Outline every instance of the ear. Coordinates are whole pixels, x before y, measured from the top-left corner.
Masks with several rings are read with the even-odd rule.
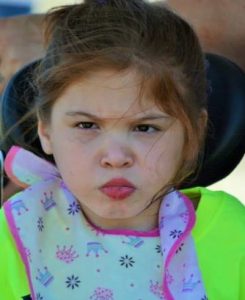
[[[38,134],[42,148],[45,153],[49,155],[53,153],[52,149],[52,145],[50,135],[50,126],[45,123],[39,119],[38,122]]]

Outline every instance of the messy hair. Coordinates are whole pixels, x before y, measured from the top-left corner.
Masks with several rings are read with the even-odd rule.
[[[158,107],[179,120],[183,125],[185,136],[185,143],[183,151],[183,160],[176,175],[172,180],[171,184],[177,186],[195,170],[198,157],[202,150],[205,133],[205,126],[201,127],[199,122],[202,111],[206,108],[206,78],[203,53],[198,38],[190,25],[166,6],[163,2],[149,2],[142,0],[86,0],[82,3],[64,6],[53,9],[45,16],[45,33],[46,53],[37,69],[35,82],[38,93],[35,102],[35,110],[40,119],[45,122],[49,122],[52,106],[70,84],[82,79],[99,70],[111,69],[120,72],[133,68],[141,75],[140,93],[148,92]]]

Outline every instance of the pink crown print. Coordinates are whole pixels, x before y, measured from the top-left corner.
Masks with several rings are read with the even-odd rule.
[[[191,274],[189,279],[187,280],[184,279],[183,282],[183,287],[182,291],[185,292],[192,292],[195,288],[200,282],[200,280],[196,281],[194,281],[194,276],[195,275]]]
[[[113,293],[113,291],[105,288],[104,288],[99,287],[95,289],[94,294],[88,299],[95,300],[114,300]]]
[[[150,280],[150,291],[156,296],[160,299],[165,299],[163,293],[163,289],[161,285],[161,283],[160,285],[158,281],[157,280],[154,284],[152,280]]]
[[[44,199],[45,200],[41,199],[41,203],[42,203],[45,210],[47,211],[49,210],[56,205],[56,204],[53,198],[53,193],[51,190],[49,197],[48,195],[45,191],[44,195]]]
[[[71,248],[66,248],[66,246],[63,246],[63,247],[61,250],[59,246],[57,246],[56,256],[59,260],[63,261],[68,264],[69,263],[73,262],[75,259],[79,257],[79,255],[73,250],[73,246],[69,247]]]
[[[41,282],[42,285],[46,287],[52,282],[54,278],[48,270],[48,269],[46,266],[44,269],[44,272],[41,272],[39,268],[38,271],[38,276],[35,278],[40,282]]]

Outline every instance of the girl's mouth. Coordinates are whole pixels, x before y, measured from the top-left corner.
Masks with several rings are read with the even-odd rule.
[[[136,189],[134,185],[125,179],[123,178],[116,178],[114,179],[113,179],[108,182],[100,188],[100,191],[106,195],[110,198],[114,200],[123,200],[130,196],[135,190]]]
[[[115,200],[122,200],[130,196],[135,190],[136,189],[132,187],[118,186],[108,186],[106,187],[102,187],[100,190],[109,197]]]

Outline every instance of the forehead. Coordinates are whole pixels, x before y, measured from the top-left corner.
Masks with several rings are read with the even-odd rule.
[[[108,70],[98,71],[91,74],[70,84],[62,95],[55,103],[54,108],[58,106],[60,111],[77,111],[81,110],[86,111],[89,113],[96,113],[99,117],[112,118],[122,117],[122,115],[129,117],[133,117],[138,114],[142,114],[155,111],[159,112],[159,108],[157,107],[146,86],[142,85],[142,77],[138,72],[133,69],[127,69],[126,71],[120,72],[113,70]]]

